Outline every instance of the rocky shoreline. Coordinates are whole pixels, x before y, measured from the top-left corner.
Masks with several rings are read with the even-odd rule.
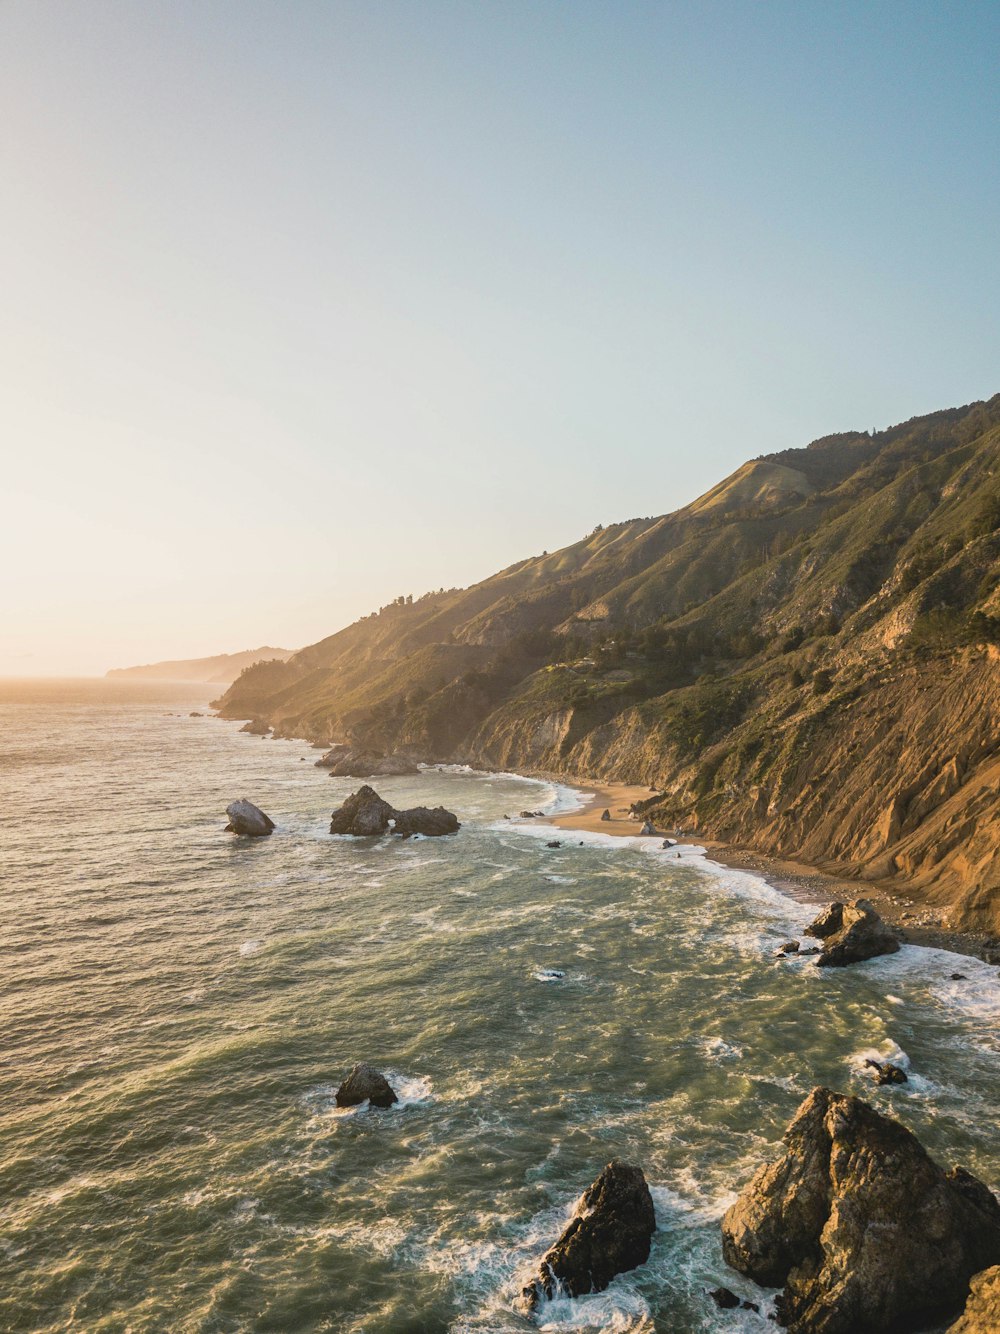
[[[994,937],[985,933],[954,930],[943,925],[941,912],[921,898],[919,891],[896,880],[889,883],[849,878],[788,858],[779,858],[750,847],[731,844],[690,833],[687,840],[701,845],[712,860],[733,869],[752,872],[766,880],[768,884],[800,902],[819,907],[833,900],[851,901],[862,895],[873,904],[884,921],[903,932],[906,943],[940,949],[1000,964],[1000,949]],[[548,822],[562,829],[600,832],[613,837],[637,837],[641,831],[639,821],[629,821],[622,807],[639,800],[649,800],[650,790],[636,785],[610,784],[603,781],[545,771],[528,771],[522,775],[578,789],[585,802],[580,809],[548,817]],[[613,819],[601,822],[602,810],[611,809]]]

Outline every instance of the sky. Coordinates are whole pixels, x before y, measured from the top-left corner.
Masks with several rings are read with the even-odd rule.
[[[314,641],[399,595],[466,584],[609,522],[678,509],[751,457],[840,430],[875,428],[1000,391],[1000,7],[995,3],[572,0],[354,0],[0,0],[0,675],[99,674],[112,666]]]

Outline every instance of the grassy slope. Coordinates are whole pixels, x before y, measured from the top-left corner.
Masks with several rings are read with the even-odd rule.
[[[563,550],[519,563],[468,590],[445,591],[363,620],[282,663],[249,669],[225,695],[227,716],[263,714],[288,734],[411,749],[422,756],[654,783],[663,790],[659,814],[712,834],[871,878],[904,875],[952,910],[957,925],[1000,927],[1000,804],[994,796],[1000,772],[1000,679],[995,642],[1000,639],[1000,402],[992,401],[913,420],[878,435],[841,435],[745,465],[693,505],[672,515],[612,525]]]

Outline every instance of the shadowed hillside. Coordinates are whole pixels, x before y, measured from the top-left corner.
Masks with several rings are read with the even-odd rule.
[[[245,670],[219,704],[226,717],[266,716],[280,733],[498,768],[555,772],[653,784],[662,793],[650,803],[658,819],[862,878],[904,877],[950,911],[954,926],[1000,928],[1000,402],[990,401],[914,419],[880,433],[845,433],[749,462],[694,503],[672,514],[611,525],[560,551],[521,562],[470,588],[401,600],[289,658]]]

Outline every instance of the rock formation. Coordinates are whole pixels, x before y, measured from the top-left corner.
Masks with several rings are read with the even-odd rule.
[[[460,824],[456,816],[451,812],[440,806],[435,808],[417,807],[395,812],[392,832],[405,838],[417,834],[431,837],[455,833],[459,830]]]
[[[226,813],[230,818],[230,822],[224,831],[247,837],[261,837],[269,835],[275,827],[274,822],[257,807],[245,799],[240,799],[229,804],[226,809]]]
[[[573,1296],[605,1289],[616,1275],[645,1263],[649,1256],[651,1239],[656,1226],[651,1196],[641,1168],[616,1159],[606,1166],[578,1202],[573,1217],[559,1239],[542,1258],[536,1276],[522,1291],[521,1302],[526,1311],[533,1310],[542,1299],[560,1292]]]
[[[331,834],[347,834],[357,836],[377,836],[385,833],[396,813],[393,807],[385,801],[368,785],[364,785],[356,793],[352,793],[332,815],[330,829]]]
[[[914,1331],[961,1308],[972,1274],[1000,1260],[1000,1205],[987,1187],[960,1167],[947,1173],[930,1158],[915,1137],[899,1123],[884,1117],[861,1100],[817,1087],[802,1104],[785,1133],[786,1155],[758,1171],[721,1220],[725,1261],[741,1273],[766,1286],[785,1286],[778,1303],[779,1321],[796,1334],[879,1334],[883,1331]]]
[[[605,808],[600,818],[602,822],[609,822],[612,818],[609,809]]]
[[[264,720],[260,718],[255,718],[247,722],[240,728],[240,732],[263,736],[269,734],[271,730],[270,725]]]
[[[433,808],[419,807],[398,811],[385,801],[369,785],[365,785],[352,795],[332,814],[330,829],[331,834],[345,834],[357,836],[378,836],[390,831],[405,838],[415,834],[438,836],[458,832],[460,824],[456,816],[442,807]]]
[[[842,966],[899,951],[899,940],[867,900],[857,899],[853,907],[834,901],[805,930],[805,934],[820,939],[823,943],[822,951],[816,962],[818,966]]]
[[[367,1063],[357,1063],[337,1091],[335,1097],[337,1105],[343,1107],[356,1106],[367,1100],[374,1107],[389,1108],[398,1101],[397,1096],[382,1073]]]
[[[370,751],[358,750],[346,746],[333,748],[317,763],[329,769],[331,777],[405,776],[419,773],[418,767],[409,756],[397,753],[386,755]]]
[[[908,1076],[903,1068],[888,1062],[883,1063],[869,1058],[864,1061],[865,1067],[873,1069],[875,1082],[879,1085],[903,1084],[908,1082]]]
[[[1000,1266],[994,1266],[974,1276],[971,1282],[971,1291],[963,1314],[956,1323],[949,1327],[947,1334],[996,1334],[1000,1327]]]

